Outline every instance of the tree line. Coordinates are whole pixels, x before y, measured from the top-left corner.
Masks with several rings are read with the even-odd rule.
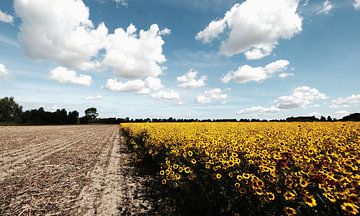
[[[98,116],[96,108],[89,108],[85,110],[85,114],[83,117],[79,117],[79,112],[75,110],[68,112],[64,109],[58,109],[53,112],[46,111],[43,107],[37,108],[39,109],[34,109],[23,111],[23,107],[16,103],[13,97],[6,97],[1,99],[0,100],[0,123],[11,124],[28,124],[35,125],[58,124],[80,124],[78,123],[86,124],[96,119],[97,115]]]
[[[123,118],[98,118],[97,109],[93,107],[89,108],[84,111],[84,116],[80,117],[79,112],[75,110],[68,112],[64,109],[58,109],[53,112],[45,111],[43,107],[36,109],[23,111],[22,106],[15,102],[14,97],[7,97],[0,99],[0,124],[27,124],[31,125],[62,124],[87,124],[91,123],[98,124],[116,124],[128,122],[322,122],[345,121],[360,121],[360,113],[356,113],[346,116],[339,120],[331,117],[331,116],[326,117],[322,116],[318,118],[314,116],[307,116],[289,117],[285,119],[275,119],[271,120],[255,119],[234,119],[236,118],[228,119],[183,119],[181,118],[177,119],[172,117],[168,118],[138,118],[130,119],[129,117]]]

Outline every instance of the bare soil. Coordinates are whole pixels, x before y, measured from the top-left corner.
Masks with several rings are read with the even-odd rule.
[[[133,156],[127,147],[117,125],[88,125],[84,126],[32,126],[0,127],[0,215],[134,215],[145,214],[151,210],[151,205],[142,194],[143,184],[149,180],[134,175],[132,164]]]

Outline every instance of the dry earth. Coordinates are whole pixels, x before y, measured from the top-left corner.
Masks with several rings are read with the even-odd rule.
[[[119,131],[119,127],[115,125],[88,125],[84,126],[40,126],[0,127],[0,215],[131,215],[146,214],[151,208],[151,204],[141,195],[144,179],[134,176],[132,164],[132,153],[128,151],[127,147]]]

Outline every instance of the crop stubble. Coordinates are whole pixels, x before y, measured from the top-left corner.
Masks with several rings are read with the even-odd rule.
[[[46,126],[24,127],[0,127],[0,215],[119,215],[121,209],[136,206],[145,201],[132,198],[131,204],[127,203],[129,196],[134,196],[134,189],[129,189],[127,184],[133,184],[131,174],[122,171],[129,165],[132,157],[119,134],[118,126],[110,125],[95,125],[93,126]],[[144,210],[136,209],[143,212],[150,206],[144,206]],[[142,186],[137,183],[137,188]]]

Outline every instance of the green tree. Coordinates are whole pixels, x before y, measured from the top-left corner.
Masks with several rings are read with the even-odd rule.
[[[89,120],[93,120],[96,119],[97,115],[98,117],[97,109],[93,107],[89,108],[85,110],[85,115]]]
[[[15,102],[13,97],[7,97],[0,99],[0,122],[11,122],[20,121],[22,116],[22,107],[18,104]]]

